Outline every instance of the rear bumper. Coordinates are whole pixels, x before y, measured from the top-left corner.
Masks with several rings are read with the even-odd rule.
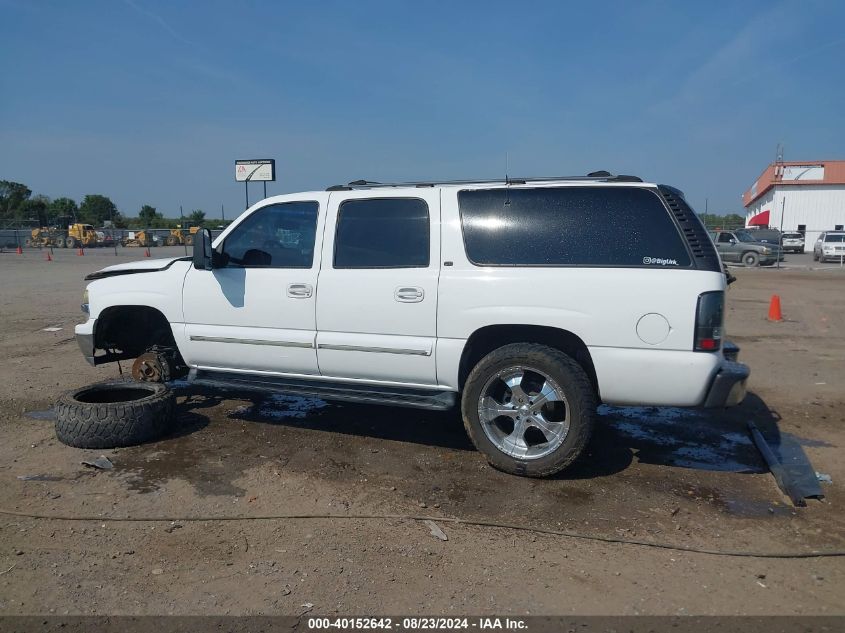
[[[748,366],[730,359],[731,355],[735,360],[738,347],[736,351],[732,351],[725,354],[726,358],[719,368],[707,393],[703,406],[707,408],[721,408],[733,406],[740,404],[746,396],[747,390],[747,381],[751,371]]]

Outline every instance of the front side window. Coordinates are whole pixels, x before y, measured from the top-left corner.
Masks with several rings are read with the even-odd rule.
[[[737,239],[741,242],[748,243],[757,241],[749,232],[745,231],[737,231],[736,234]]]
[[[729,233],[723,233],[725,232],[719,234],[719,242],[722,243],[730,243],[732,239],[734,239],[732,235]]]
[[[264,207],[254,212],[236,227],[226,238],[222,246],[222,251],[229,267],[262,268],[311,268],[313,263],[317,219],[319,206],[317,202],[308,201],[276,204]]]
[[[691,261],[686,246],[671,216],[655,192],[643,188],[581,186],[508,189],[469,190],[459,192],[458,197],[467,256],[475,265],[510,266],[617,266],[690,267]]]
[[[427,204],[423,200],[410,198],[348,200],[340,205],[335,238],[334,268],[402,268],[429,267],[430,241],[429,212]]]

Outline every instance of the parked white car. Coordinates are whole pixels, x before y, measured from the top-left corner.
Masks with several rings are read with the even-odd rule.
[[[845,260],[845,231],[829,231],[821,233],[814,246],[814,260],[824,262],[829,260],[839,262]]]
[[[213,242],[205,230],[195,244],[193,257],[114,265],[91,275],[84,307],[91,316],[75,329],[83,354],[93,364],[136,358],[132,374],[139,380],[166,380],[184,371],[193,384],[305,394],[331,399],[439,409],[460,405],[468,435],[493,466],[512,473],[543,477],[572,464],[588,443],[598,404],[725,407],[743,400],[749,369],[733,360],[738,349],[722,346],[726,276],[711,239],[679,190],[604,172],[584,178],[531,179],[383,185],[360,181],[319,191],[271,197],[248,209]]]
[[[805,239],[804,234],[797,232],[786,232],[782,234],[782,241],[781,245],[784,252],[788,252],[803,253],[805,249]]]

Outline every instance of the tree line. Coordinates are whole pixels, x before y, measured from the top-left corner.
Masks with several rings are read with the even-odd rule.
[[[0,227],[46,227],[79,222],[101,227],[109,223],[116,228],[175,228],[183,221],[190,226],[201,226],[206,222],[205,213],[199,209],[194,209],[182,219],[178,218],[166,218],[151,205],[143,205],[136,216],[125,216],[108,196],[97,194],[87,194],[79,204],[70,197],[62,197],[51,199],[44,195],[34,195],[30,188],[21,183],[0,179]]]

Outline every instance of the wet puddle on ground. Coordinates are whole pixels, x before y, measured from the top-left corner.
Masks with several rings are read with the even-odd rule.
[[[639,460],[648,463],[658,463],[692,469],[749,473],[760,473],[768,470],[763,462],[749,434],[735,422],[697,410],[667,407],[613,407],[604,405],[598,408],[600,419],[610,426],[636,450]]]

